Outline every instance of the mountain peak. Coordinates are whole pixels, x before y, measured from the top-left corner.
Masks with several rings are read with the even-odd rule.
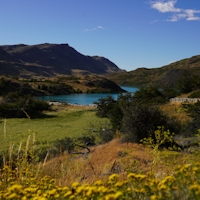
[[[110,72],[116,72],[121,70],[113,63],[106,58],[98,56],[90,57],[92,56],[85,56],[77,51],[72,47],[67,44],[58,44],[42,43],[44,44],[30,45],[19,44],[15,45],[8,45],[0,46],[0,74],[5,74],[5,70],[6,71],[6,75],[10,75],[10,71],[5,69],[7,65],[11,65],[14,70],[15,68],[16,76],[26,75],[24,76],[53,76],[62,74],[63,75],[70,75],[74,69],[85,71],[95,74],[106,74]],[[12,64],[13,60],[16,62]],[[2,61],[4,64],[3,66]]]

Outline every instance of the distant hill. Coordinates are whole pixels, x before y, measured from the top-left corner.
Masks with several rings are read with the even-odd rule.
[[[6,76],[0,76],[0,96],[4,96],[11,92],[18,92],[21,94],[31,94],[35,96],[50,95],[64,95],[74,93],[117,93],[126,92],[122,88],[112,81],[100,76],[94,75],[90,75],[79,77],[68,75],[69,76],[64,76],[48,77],[35,79],[27,78],[29,79],[22,78],[18,78]]]
[[[170,64],[159,68],[154,68],[150,69],[146,68],[139,68],[130,72],[122,71],[106,75],[106,79],[107,78],[115,82],[120,85],[139,86],[146,86],[150,85],[163,86],[167,86],[171,87],[175,86],[180,79],[184,74],[188,72],[200,78],[200,55],[198,55],[190,58],[184,59]]]
[[[14,45],[8,45],[0,46],[0,75],[8,75],[26,77],[40,76],[44,76],[49,77],[57,75],[69,75],[73,74],[73,70],[78,70],[83,73],[88,74],[106,74],[111,72],[115,72],[122,71],[114,63],[105,58],[97,56],[86,56],[78,52],[67,44],[52,44],[44,43],[46,44],[32,45],[26,45],[22,44]]]

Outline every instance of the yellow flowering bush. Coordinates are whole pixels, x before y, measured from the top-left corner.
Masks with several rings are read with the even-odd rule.
[[[80,184],[79,182],[75,182],[68,187],[66,186],[59,186],[56,184],[56,180],[48,176],[46,176],[39,178],[34,178],[34,174],[28,173],[29,175],[23,181],[16,176],[16,170],[12,170],[7,167],[3,168],[0,173],[0,199],[11,199],[15,200],[19,199],[26,200],[50,200],[57,199],[61,200],[66,199],[89,199],[98,200],[137,199],[141,200],[148,199],[154,200],[177,199],[183,199],[188,200],[192,199],[196,200],[200,199],[200,163],[190,165],[188,164],[178,167],[174,174],[167,176],[160,180],[156,179],[152,174],[146,174],[128,173],[126,180],[120,180],[119,175],[115,174],[110,175],[105,181],[99,180],[91,184]]]

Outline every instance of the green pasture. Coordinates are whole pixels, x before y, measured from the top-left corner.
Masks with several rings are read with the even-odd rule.
[[[98,118],[95,114],[95,109],[86,109],[82,108],[78,109],[65,109],[58,111],[52,111],[47,113],[47,117],[38,119],[18,119],[14,118],[10,119],[0,119],[0,136],[1,140],[0,151],[1,151],[6,147],[10,146],[11,143],[18,144],[22,141],[26,141],[29,135],[36,137],[36,141],[42,141],[50,143],[55,140],[64,138],[65,137],[69,137],[74,138],[90,134],[97,134],[97,132],[93,132],[90,130],[93,126],[97,131],[109,121],[104,118]]]

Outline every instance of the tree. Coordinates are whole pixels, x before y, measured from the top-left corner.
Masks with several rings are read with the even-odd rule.
[[[96,102],[95,103],[97,106],[97,116],[102,117],[108,117],[110,112],[116,104],[117,103],[112,96],[109,96],[105,98],[98,98],[100,99]]]
[[[122,125],[123,112],[118,103],[116,103],[116,104],[111,107],[113,108],[109,111],[108,115],[108,119],[109,118],[113,129],[116,130],[120,130]]]
[[[105,117],[109,118],[113,129],[116,130],[120,130],[122,125],[123,112],[124,108],[132,104],[132,96],[134,96],[130,93],[125,93],[127,94],[121,94],[119,95],[117,100],[113,100],[115,99],[111,96],[109,96],[105,98],[101,98],[96,102],[95,102],[97,105],[97,116],[101,117]]]
[[[143,104],[143,103],[148,104],[152,104],[165,103],[166,101],[166,99],[162,93],[162,91],[155,87],[151,86],[145,88],[143,87],[142,87],[137,91],[135,92],[134,96],[134,100]]]
[[[158,106],[154,106],[159,103],[163,102],[164,98],[161,91],[156,88],[152,87],[142,88],[141,87],[140,91],[135,93],[134,95],[130,93],[122,94],[121,93],[115,101],[112,97],[102,98],[97,102],[97,115],[101,117],[105,117],[109,118],[112,126],[112,130],[120,130],[124,135],[124,141],[134,142],[138,142],[145,137],[149,137],[156,130],[158,126],[163,126],[167,129],[178,134],[180,130],[180,125],[178,121],[174,119],[168,117],[160,110]]]
[[[46,110],[50,110],[50,106],[47,102],[40,100],[39,100],[34,97],[30,95],[22,95],[17,92],[12,92],[14,93],[10,93],[6,96],[5,96],[0,104],[0,117],[6,118],[13,117],[27,117],[32,118],[36,117],[41,116],[43,111]]]
[[[197,134],[197,133],[200,128],[200,101],[196,102],[198,103],[190,104],[184,104],[182,105],[186,112],[188,116],[192,118],[192,120],[185,125],[183,130],[183,134],[188,136],[191,135]]]
[[[176,120],[168,118],[159,108],[155,106],[141,105],[135,105],[137,106],[132,106],[127,109],[124,113],[122,125],[122,132],[124,135],[124,141],[135,142],[140,142],[140,140],[151,135],[153,135],[154,131],[157,130],[158,125],[159,126],[164,126],[168,131],[168,129],[172,132],[178,134],[180,130],[180,125]]]

